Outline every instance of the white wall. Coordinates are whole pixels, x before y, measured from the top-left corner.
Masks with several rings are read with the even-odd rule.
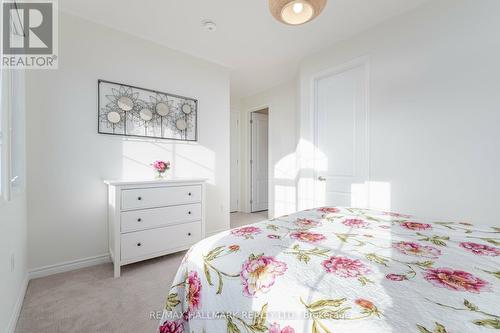
[[[183,177],[208,177],[207,196],[207,233],[229,228],[229,72],[224,68],[144,40],[104,27],[62,12],[59,23],[59,69],[51,71],[30,71],[27,77],[27,91],[29,98],[27,103],[28,202],[29,268],[35,268],[107,253],[106,192],[103,179],[154,177],[149,164],[156,159],[170,160],[173,165],[172,175]],[[199,142],[190,144],[125,138],[97,134],[97,79],[104,79],[196,98],[199,100]]]
[[[24,74],[20,71],[14,71],[13,90],[15,95],[12,101],[11,121],[12,131],[11,153],[12,157],[12,175],[18,176],[18,180],[12,190],[11,201],[5,201],[0,197],[0,332],[13,332],[23,299],[27,281],[27,232],[26,213],[25,174],[24,168],[25,162],[25,112]]]
[[[27,282],[27,267],[26,220],[26,198],[24,194],[22,195],[15,195],[12,201],[8,202],[0,202],[0,260],[1,264],[0,271],[0,332],[6,332],[15,327],[17,312],[24,296],[24,292]],[[11,259],[14,254],[14,269],[11,271]]]
[[[241,99],[241,149],[242,153],[241,160],[241,197],[242,209],[246,212],[250,212],[250,132],[250,112],[269,107],[269,197],[269,217],[279,216],[296,211],[296,161],[295,157],[296,141],[296,125],[295,121],[297,86],[294,80],[259,94]]]
[[[300,70],[300,128],[308,121],[311,77],[316,73],[335,67],[361,56],[369,56],[371,71],[369,112],[370,116],[371,181],[389,184],[391,209],[439,219],[468,220],[490,225],[499,224],[495,219],[500,195],[500,79],[500,40],[497,35],[500,30],[500,0],[443,0],[434,1],[338,44],[303,61]],[[310,135],[303,129],[301,139],[307,139]]]

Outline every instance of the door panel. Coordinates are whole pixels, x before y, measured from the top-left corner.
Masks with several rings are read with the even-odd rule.
[[[316,183],[315,196],[316,205],[356,206],[365,201],[362,197],[367,194],[363,189],[368,179],[367,138],[367,111],[365,105],[366,95],[365,66],[359,66],[319,78],[315,82],[315,137],[317,150],[315,154]]]
[[[252,144],[251,159],[252,163],[251,167],[252,177],[252,187],[251,192],[252,196],[251,211],[260,211],[268,209],[268,115],[254,112],[252,115],[252,122],[251,126]]]
[[[230,212],[239,211],[239,198],[240,194],[239,190],[240,176],[239,167],[240,140],[239,113],[231,112],[230,115],[230,178]]]

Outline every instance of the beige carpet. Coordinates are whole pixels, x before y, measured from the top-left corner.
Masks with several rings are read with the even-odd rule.
[[[58,333],[83,332],[87,333],[100,332],[112,333],[116,332],[125,333],[152,333],[156,331],[158,320],[150,317],[150,313],[162,309],[166,293],[174,277],[184,253],[182,252],[123,267],[121,278],[113,279],[112,264],[105,264],[50,276],[30,281],[15,333]],[[231,225],[235,227],[259,221],[266,219],[267,212],[250,214],[238,213],[231,214]]]
[[[245,213],[238,212],[234,213],[231,213],[231,227],[233,228],[262,221],[267,219],[267,216],[268,212],[266,211],[261,211],[263,212],[258,212],[249,214]]]
[[[160,310],[163,305],[165,295],[173,279],[184,253],[178,253],[132,265],[125,266],[122,271],[122,277],[118,279],[113,278],[112,264],[100,265],[30,281],[17,327],[15,332],[45,332],[49,333],[64,332],[155,332],[158,320],[150,319],[150,312]]]

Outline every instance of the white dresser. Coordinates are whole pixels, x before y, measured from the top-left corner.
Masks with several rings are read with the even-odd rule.
[[[205,230],[205,179],[168,179],[166,180],[132,181],[105,181],[108,187],[108,211],[109,251],[114,264],[114,276],[119,278],[121,266],[140,261],[188,249],[192,245],[204,238]]]

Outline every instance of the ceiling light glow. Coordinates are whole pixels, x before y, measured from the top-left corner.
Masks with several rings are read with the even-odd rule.
[[[303,11],[303,7],[304,7],[302,3],[300,2],[298,2],[293,4],[293,11],[297,14],[301,13]]]
[[[309,22],[318,16],[322,11],[326,5],[327,0],[269,0],[269,8],[273,16],[281,22],[290,25],[300,25]]]

